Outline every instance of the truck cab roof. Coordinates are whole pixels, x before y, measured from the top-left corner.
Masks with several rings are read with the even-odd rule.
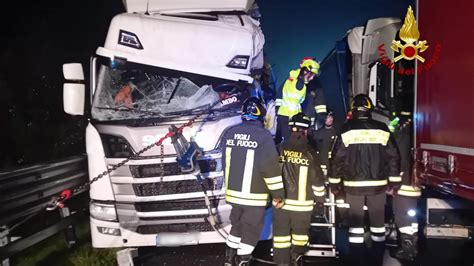
[[[168,14],[156,13],[123,13],[114,17],[110,26],[104,47],[98,47],[97,54],[106,57],[121,57],[133,62],[207,75],[218,76],[222,78],[229,78],[218,73],[249,75],[251,70],[263,66],[263,52],[264,36],[260,28],[259,22],[242,12],[209,12],[205,13],[172,13]],[[245,64],[237,67],[228,66],[237,57],[244,60]]]
[[[135,12],[142,13],[158,12],[163,13],[172,13],[195,12],[231,11],[248,11],[252,6],[255,0],[203,0],[199,1],[191,0],[123,0],[127,12],[131,13]]]

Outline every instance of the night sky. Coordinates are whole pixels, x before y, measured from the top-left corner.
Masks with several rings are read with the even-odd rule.
[[[55,0],[27,1],[12,1],[16,6],[4,8],[0,20],[2,26],[0,48],[0,119],[3,145],[0,160],[0,169],[46,161],[85,152],[84,129],[87,122],[84,117],[71,117],[63,112],[62,101],[62,64],[69,62],[81,62],[85,68],[86,76],[88,72],[89,57],[104,43],[109,23],[113,16],[124,11],[121,0]],[[320,60],[330,51],[336,40],[340,39],[349,28],[365,25],[366,19],[387,16],[404,17],[407,7],[414,1],[404,0],[258,0],[262,15],[262,27],[266,37],[265,49],[269,60],[273,65],[280,85],[291,68],[295,68],[298,61],[305,56],[313,56]]]
[[[2,145],[0,161],[0,168],[29,164],[86,152],[83,138],[85,121],[84,117],[73,117],[63,113],[62,100],[62,64],[68,62],[81,62],[85,67],[85,71],[87,75],[89,58],[98,46],[103,45],[111,18],[116,14],[125,11],[120,0],[83,0],[79,1],[63,0],[43,0],[39,1],[14,1],[15,6],[7,11],[5,6],[1,15],[2,39],[0,43],[0,120],[2,124]]]

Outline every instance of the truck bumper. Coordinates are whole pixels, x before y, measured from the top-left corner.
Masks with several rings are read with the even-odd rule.
[[[214,231],[204,232],[167,232],[155,234],[141,234],[121,227],[119,222],[111,222],[98,220],[91,217],[90,220],[92,243],[93,247],[98,248],[129,247],[154,246],[169,246],[192,245],[211,243],[221,243],[226,242],[224,238]],[[111,235],[100,232],[100,227],[106,228],[117,229],[120,231],[120,235]],[[222,228],[222,229],[229,233],[231,226],[228,225]],[[157,235],[158,237],[158,244],[157,241]]]

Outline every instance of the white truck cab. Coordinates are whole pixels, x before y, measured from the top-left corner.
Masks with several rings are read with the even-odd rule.
[[[264,37],[258,21],[246,14],[253,4],[253,0],[210,0],[197,2],[190,0],[125,0],[126,12],[113,18],[103,47],[99,47],[91,59],[90,76],[90,121],[86,130],[86,148],[91,179],[127,158],[131,160],[92,184],[90,190],[90,220],[93,246],[98,248],[183,245],[226,241],[211,226],[206,219],[208,215],[201,187],[193,174],[183,172],[176,161],[177,153],[170,139],[166,139],[162,146],[155,146],[137,156],[137,152],[156,142],[167,133],[172,125],[178,126],[185,123],[196,115],[202,115],[192,126],[184,129],[183,136],[188,140],[193,139],[204,152],[197,160],[211,201],[212,211],[217,214],[221,228],[229,230],[230,226],[229,216],[231,207],[224,202],[224,180],[219,145],[221,136],[226,129],[241,122],[239,102],[248,95],[253,81],[251,71],[263,67],[263,51]],[[67,113],[75,115],[84,115],[85,97],[84,75],[80,64],[65,64],[63,68],[65,79],[71,81],[64,85],[64,108]],[[234,104],[213,104],[226,99]],[[237,92],[240,97],[228,99]]]

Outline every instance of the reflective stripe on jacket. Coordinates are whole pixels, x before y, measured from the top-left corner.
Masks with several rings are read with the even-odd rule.
[[[308,143],[308,139],[303,136],[299,137],[293,133],[289,139],[281,144],[280,151],[280,163],[282,163],[282,172],[286,195],[285,199],[285,203],[282,208],[291,211],[313,211],[314,199],[323,202],[325,193],[324,176],[320,166],[320,161],[316,152]]]
[[[400,156],[395,142],[393,137],[385,124],[368,118],[358,118],[350,120],[343,126],[334,146],[332,153],[331,167],[329,173],[329,181],[331,185],[342,184],[347,193],[358,195],[371,195],[384,192],[388,183],[400,184],[401,180],[400,173]]]
[[[300,70],[294,70],[290,71],[290,76],[285,82],[282,88],[281,93],[281,97],[277,97],[276,104],[279,108],[277,115],[280,115],[290,117],[300,112],[301,112],[301,105],[305,99],[307,86],[304,84],[302,89],[298,90],[296,87]]]
[[[281,175],[281,169],[278,162],[278,154],[270,132],[263,128],[262,122],[256,121],[245,121],[241,124],[230,128],[223,137],[222,146],[224,151],[223,158],[223,162],[225,178],[226,196],[226,202],[235,204],[251,206],[266,206],[269,199],[269,193],[276,198],[284,198],[284,188]]]

